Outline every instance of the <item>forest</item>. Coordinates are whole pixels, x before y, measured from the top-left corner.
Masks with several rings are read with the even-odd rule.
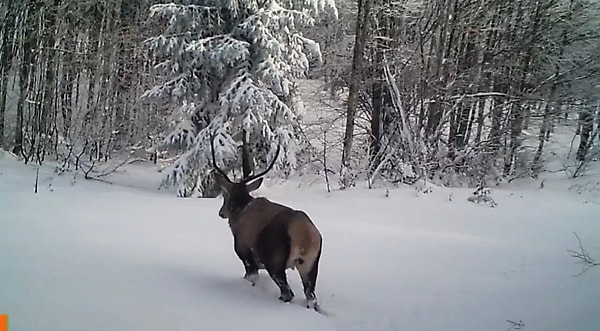
[[[578,176],[588,163],[600,158],[600,0],[203,0],[163,1],[139,0],[1,0],[0,9],[0,147],[17,155],[25,164],[57,163],[57,172],[80,172],[87,178],[99,178],[123,164],[139,160],[164,164],[162,185],[182,197],[217,195],[210,158],[213,135],[218,165],[238,177],[247,176],[277,158],[274,173],[283,178],[310,172],[322,176],[343,189],[350,189],[357,180],[403,185],[424,179],[440,185],[477,187],[525,176],[535,177],[545,170],[546,145],[558,128],[568,123],[577,122],[575,157],[578,165],[571,175]],[[331,125],[322,122],[317,134],[305,125],[313,106],[303,105],[302,83],[323,92],[322,111],[330,115]],[[279,144],[282,154],[274,155]]]

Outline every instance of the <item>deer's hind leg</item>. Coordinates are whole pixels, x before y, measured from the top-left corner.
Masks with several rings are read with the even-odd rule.
[[[303,284],[304,292],[306,300],[306,307],[318,310],[318,303],[316,295],[315,290],[317,279],[319,263],[321,252],[319,251],[315,259],[311,261],[307,261],[297,262],[296,266],[300,275]]]
[[[287,223],[274,223],[265,227],[258,237],[256,248],[260,260],[264,265],[268,273],[280,290],[280,295],[279,299],[285,302],[293,300],[294,294],[288,283],[286,274],[287,260],[290,254],[291,241],[287,231]]]

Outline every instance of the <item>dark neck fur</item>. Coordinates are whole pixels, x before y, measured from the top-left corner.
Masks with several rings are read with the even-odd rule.
[[[232,214],[228,221],[230,227],[236,224],[239,219],[243,211],[255,198],[249,195],[246,196],[240,197],[237,201],[236,199],[236,204],[237,208],[234,210],[232,210]]]

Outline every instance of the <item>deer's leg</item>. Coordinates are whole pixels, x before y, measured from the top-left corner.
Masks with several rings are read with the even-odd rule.
[[[318,303],[315,291],[316,284],[318,272],[319,262],[321,253],[319,252],[314,262],[310,265],[305,261],[301,264],[297,264],[297,268],[303,283],[304,290],[306,301],[307,308],[311,308],[318,311]]]
[[[270,276],[279,288],[281,293],[279,299],[285,302],[291,301],[294,296],[294,294],[289,285],[286,276],[287,260],[290,254],[291,246],[291,241],[287,232],[287,225],[283,223],[274,223],[265,227],[258,237],[256,249],[261,262],[263,263]]]
[[[237,255],[244,265],[245,271],[244,279],[248,280],[254,287],[258,279],[258,266],[256,262],[256,259],[250,248],[242,244],[236,239],[234,239],[235,244],[234,249]]]
[[[287,302],[291,301],[294,296],[294,294],[289,285],[287,279],[285,271],[285,267],[266,265],[266,268],[269,274],[280,290],[280,295],[279,299],[283,301],[283,302]]]

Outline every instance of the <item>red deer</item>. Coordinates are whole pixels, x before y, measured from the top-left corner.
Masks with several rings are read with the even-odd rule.
[[[263,197],[252,197],[249,192],[257,190],[262,183],[264,175],[272,169],[280,150],[280,145],[278,145],[275,158],[265,170],[257,174],[251,175],[240,182],[234,182],[215,164],[214,137],[211,141],[212,163],[215,170],[215,180],[222,190],[223,204],[219,211],[219,216],[228,221],[233,237],[235,252],[244,265],[245,271],[244,278],[254,286],[258,279],[258,270],[264,268],[280,290],[280,299],[284,302],[290,302],[295,295],[287,282],[286,270],[296,268],[301,278],[306,299],[306,307],[319,311],[315,290],[322,247],[322,237],[319,231],[306,213],[271,201]]]

